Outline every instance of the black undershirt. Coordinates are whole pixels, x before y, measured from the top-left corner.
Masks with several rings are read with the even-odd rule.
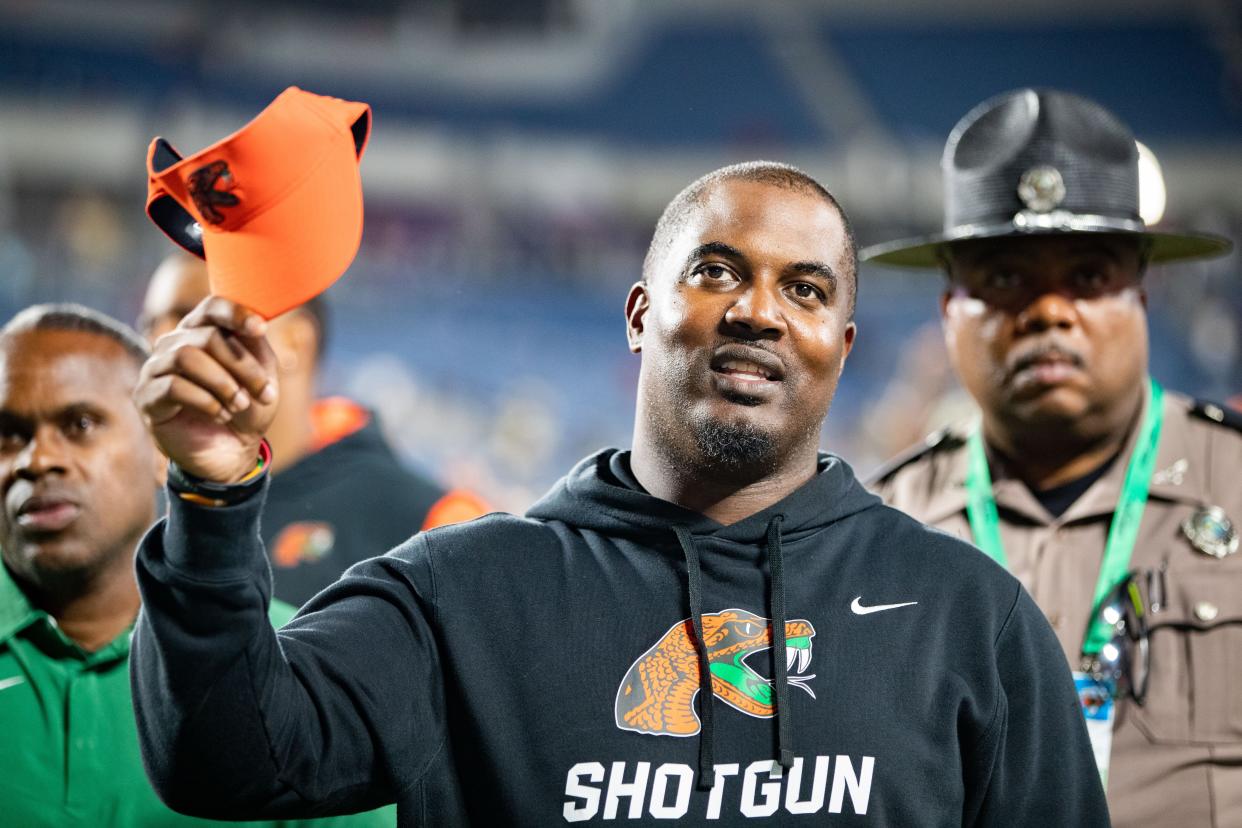
[[[1094,470],[1076,479],[1064,484],[1040,491],[1031,490],[1033,495],[1053,517],[1059,517],[1094,483],[1107,473],[1119,455],[1115,455]]]

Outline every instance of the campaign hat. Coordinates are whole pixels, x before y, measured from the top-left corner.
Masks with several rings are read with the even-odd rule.
[[[1221,254],[1231,249],[1231,242],[1215,235],[1145,225],[1139,211],[1138,145],[1128,127],[1095,101],[1060,90],[1023,88],[996,96],[974,107],[951,131],[942,158],[944,186],[944,225],[941,233],[877,244],[860,251],[863,260],[906,267],[941,267],[946,245],[969,240],[1075,233],[1121,234],[1144,238],[1147,261],[1164,262]]]
[[[296,307],[327,289],[346,271],[359,249],[363,225],[363,202],[359,165],[371,131],[371,111],[368,104],[319,95],[290,86],[242,129],[186,158],[161,136],[154,139],[147,150],[148,215],[175,243],[206,261],[212,293],[239,302],[269,318]]]

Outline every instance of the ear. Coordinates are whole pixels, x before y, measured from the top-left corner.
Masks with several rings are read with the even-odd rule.
[[[632,286],[627,297],[625,309],[627,325],[627,339],[630,351],[634,353],[640,353],[645,317],[650,305],[650,301],[647,284],[641,280]]]
[[[851,352],[856,338],[857,328],[856,322],[850,321],[847,325],[843,333],[843,338],[844,348],[843,346],[841,361],[843,365]]]
[[[942,322],[946,319],[947,307],[954,290],[954,284],[952,275],[951,266],[946,250],[942,247],[938,254],[943,282],[942,281],[943,288],[939,301],[940,313]]]

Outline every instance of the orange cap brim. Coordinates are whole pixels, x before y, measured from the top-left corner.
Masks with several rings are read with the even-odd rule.
[[[248,222],[244,228],[227,233],[204,232],[203,241],[212,293],[242,304],[269,319],[298,306],[327,289],[348,269],[360,246],[363,227],[363,201],[359,170],[356,164],[325,163],[313,174],[306,176],[288,197]]]

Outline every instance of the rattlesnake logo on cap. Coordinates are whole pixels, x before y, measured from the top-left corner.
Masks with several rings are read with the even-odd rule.
[[[692,702],[699,691],[699,675],[692,622],[687,618],[674,624],[659,640],[633,663],[620,684],[615,704],[615,722],[620,729],[659,735],[690,736],[699,733],[700,723]],[[701,617],[707,649],[713,695],[733,708],[754,717],[767,718],[775,714],[771,683],[746,664],[747,657],[772,648],[770,620],[742,609],[728,609]],[[815,694],[806,683],[816,676],[804,674],[812,659],[813,626],[806,620],[787,620],[786,631],[789,684],[803,689],[814,698]]]
[[[233,185],[233,178],[226,161],[213,162],[189,174],[189,189],[191,197],[198,208],[204,220],[213,225],[221,224],[225,218],[218,208],[236,206],[239,202],[238,197],[228,191]],[[222,189],[217,189],[217,184],[221,185]]]

